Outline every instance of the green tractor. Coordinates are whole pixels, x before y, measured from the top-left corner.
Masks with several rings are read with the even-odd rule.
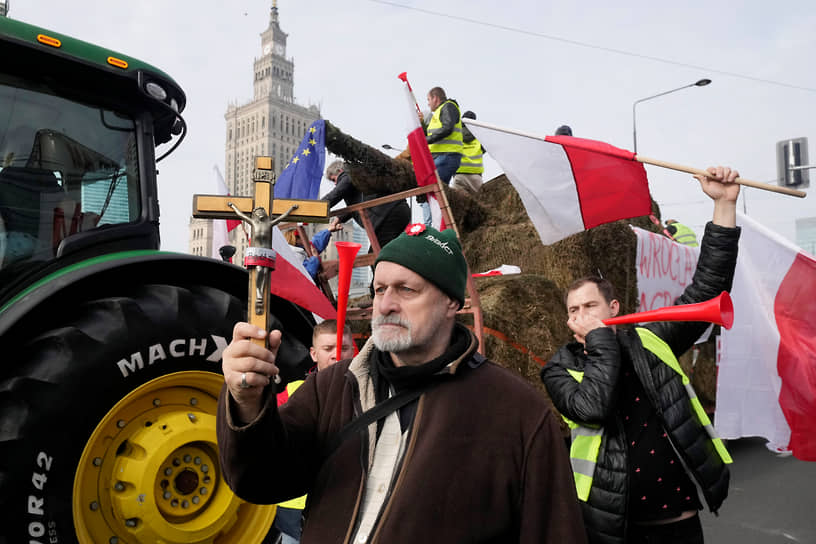
[[[142,61],[46,30],[0,16],[0,355],[0,543],[259,543],[265,539],[276,507],[245,504],[228,489],[220,473],[215,438],[216,399],[223,383],[220,360],[236,321],[246,319],[247,271],[213,259],[159,251],[159,215],[155,148],[165,143],[171,153],[184,138],[185,93],[168,75]],[[285,340],[297,359],[311,340],[312,316],[288,301],[273,298],[269,308],[286,323]]]

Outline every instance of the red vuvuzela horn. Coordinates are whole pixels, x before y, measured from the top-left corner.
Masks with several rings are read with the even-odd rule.
[[[355,258],[362,244],[357,243],[339,241],[335,243],[338,253],[338,285],[337,308],[337,330],[336,359],[340,360],[341,356],[343,337],[348,299],[350,287],[351,275]]]
[[[403,72],[398,75],[398,78],[404,82],[407,86],[410,93],[414,101],[418,114],[422,117],[422,113],[412,89],[407,77],[407,72]]]
[[[604,319],[603,324],[610,325],[663,321],[700,321],[714,323],[730,329],[734,319],[733,305],[728,292],[724,291],[720,295],[707,301],[692,304],[671,306],[649,311]]]

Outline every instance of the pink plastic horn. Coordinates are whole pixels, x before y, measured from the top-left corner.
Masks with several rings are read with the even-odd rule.
[[[602,323],[609,325],[664,321],[700,321],[718,324],[728,329],[732,327],[734,319],[733,304],[728,292],[723,291],[720,295],[707,301],[693,304],[669,306],[664,308],[605,319]]]
[[[359,243],[339,241],[335,243],[338,253],[338,286],[337,309],[337,330],[336,359],[340,360],[341,356],[344,328],[345,330],[346,313],[348,301],[353,264],[356,256],[361,247]]]

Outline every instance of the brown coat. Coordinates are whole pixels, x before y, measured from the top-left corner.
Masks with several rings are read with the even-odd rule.
[[[567,453],[555,416],[544,396],[515,374],[488,361],[474,369],[472,355],[476,346],[474,337],[466,354],[446,367],[450,375],[420,397],[401,468],[369,542],[478,543],[584,543],[585,538]],[[269,393],[265,407],[256,420],[240,428],[232,423],[233,402],[224,389],[218,402],[218,444],[225,480],[240,497],[255,503],[274,503],[309,492],[302,543],[346,543],[352,538],[372,449],[374,425],[369,428],[368,438],[351,437],[328,458],[322,453],[330,439],[350,420],[374,403],[373,391],[367,365],[373,349],[370,340],[357,357],[310,376],[282,408],[277,409],[274,395]]]

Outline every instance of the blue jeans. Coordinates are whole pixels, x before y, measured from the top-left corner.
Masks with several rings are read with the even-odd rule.
[[[274,523],[275,527],[285,536],[288,536],[298,542],[301,535],[301,526],[302,510],[283,507],[279,505]]]
[[[449,185],[451,179],[460,165],[462,156],[458,153],[442,153],[433,156],[434,165],[441,180],[444,184]],[[432,225],[432,220],[430,207],[428,202],[420,203],[423,215],[423,223],[429,227]]]
[[[451,179],[460,165],[461,161],[461,154],[457,153],[442,153],[436,155],[433,157],[434,163],[440,178],[444,184],[449,185]]]

